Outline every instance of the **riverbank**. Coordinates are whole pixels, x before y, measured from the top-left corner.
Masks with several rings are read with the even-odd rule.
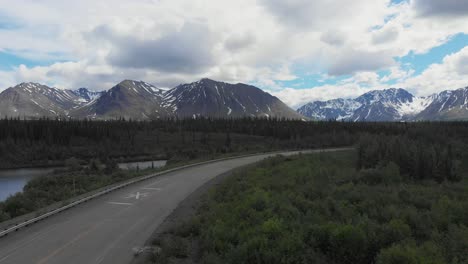
[[[39,163],[22,164],[16,165],[0,166],[0,172],[2,171],[20,169],[39,169],[60,168],[64,168],[66,165],[66,160],[56,160],[58,161],[38,162]],[[109,158],[115,160],[119,163],[142,162],[161,160],[168,160],[168,157],[165,155],[148,155],[146,156],[122,157],[123,156],[113,157]],[[88,161],[82,160],[80,165],[86,165]],[[92,158],[86,159],[91,160]]]
[[[22,191],[28,182],[35,178],[50,175],[63,173],[67,173],[67,167],[54,167],[46,168],[36,167],[34,168],[24,168],[16,169],[0,170],[0,202],[6,200],[10,196]],[[119,163],[117,164],[120,169],[127,170],[144,170],[148,168],[160,168],[166,165],[167,160],[152,160],[146,161],[135,161]],[[88,167],[87,165],[82,168]]]
[[[3,188],[16,188],[14,189],[3,190],[9,194],[2,193],[2,197],[6,196],[6,200],[0,201],[0,222],[5,221],[45,208],[55,203],[65,201],[74,197],[107,186],[146,174],[162,170],[167,161],[151,161],[143,163],[138,162],[120,163],[112,162],[104,165],[97,161],[93,161],[87,167],[46,169],[42,168],[35,171],[28,169],[13,170],[13,172],[25,172],[21,177],[3,177],[9,185],[2,185]],[[124,166],[126,169],[119,168]]]

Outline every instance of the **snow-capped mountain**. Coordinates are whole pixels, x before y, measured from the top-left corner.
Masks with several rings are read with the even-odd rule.
[[[90,91],[89,89],[85,88],[80,88],[72,91],[75,95],[81,98],[83,102],[88,103],[97,99],[103,95],[105,93],[101,91],[100,92]]]
[[[431,101],[429,105],[414,118],[420,120],[468,120],[468,87],[455,90],[448,90],[431,96]]]
[[[95,119],[115,119],[122,118],[138,120],[147,120],[171,117],[194,117],[201,116],[224,117],[275,117],[301,119],[306,118],[287,106],[277,98],[253,86],[242,84],[231,84],[205,79],[189,84],[183,84],[169,90],[163,90],[142,81],[125,80],[105,92],[92,92],[85,88],[74,90],[63,90],[32,83],[24,83],[6,90],[0,94],[0,116],[20,116],[25,118],[56,117],[88,118]]]
[[[297,112],[305,116],[310,117],[314,119],[325,120],[346,120],[353,116],[354,112],[363,104],[351,99],[333,99],[335,100],[323,101],[317,101],[309,103],[299,108]]]
[[[83,106],[78,108],[71,112],[72,116],[80,118],[109,119],[116,119],[121,118],[141,120],[152,119],[166,117],[170,114],[163,105],[163,97],[164,91],[144,82],[140,81],[125,80],[105,92],[97,99]]]
[[[163,90],[142,81],[125,80],[105,92],[95,92],[82,88],[73,91],[54,88],[35,83],[23,83],[0,92],[0,116],[30,118],[51,117],[106,119],[117,119],[122,117],[127,119],[144,120],[172,117],[196,117],[200,116],[223,117],[275,117],[293,119],[302,119],[306,117],[316,120],[379,121],[451,120],[468,120],[468,87],[456,90],[450,90],[424,97],[417,97],[405,90],[393,88],[368,92],[354,99],[339,99],[311,102],[294,111],[277,98],[253,86],[239,83],[231,84],[207,79],[203,79],[198,82],[183,84],[169,90]]]
[[[255,117],[280,117],[298,119],[305,118],[294,111],[277,98],[269,94],[254,86],[238,83],[239,84],[231,84],[207,79],[203,79],[193,83],[180,85],[168,91],[164,97],[164,106],[171,110],[176,116],[183,117],[210,116],[215,117],[242,117],[246,116]]]
[[[355,101],[360,103],[361,107],[357,108],[354,113],[350,118],[350,120],[357,121],[396,121],[406,119],[420,111],[414,103],[416,102],[415,97],[404,89],[399,89],[391,88],[391,89],[371,91],[355,99]]]
[[[22,83],[14,87],[11,87],[0,93],[0,116],[18,117],[29,118],[67,116],[70,110],[80,105],[81,98],[71,91],[54,88],[35,83]]]
[[[417,97],[403,89],[390,88],[392,89],[371,91],[360,96],[354,99],[336,99],[324,102],[320,101],[308,103],[297,110],[298,112],[310,118],[318,120],[327,120],[332,119],[354,121],[400,121],[423,120],[453,120],[468,119],[468,88],[459,89],[454,91],[446,91],[425,97]]]

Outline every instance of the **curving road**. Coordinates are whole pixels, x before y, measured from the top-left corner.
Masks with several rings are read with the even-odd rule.
[[[257,162],[274,154],[262,154],[254,156],[226,160],[197,166],[173,172],[132,185],[95,199],[16,232],[0,239],[0,264],[65,264],[83,264],[102,263],[117,264],[122,263],[126,264],[131,262],[134,248],[142,247],[151,234],[176,207],[187,196],[205,183],[217,176],[235,168]],[[285,152],[284,155],[293,155],[299,152]],[[328,149],[333,152],[339,149]]]

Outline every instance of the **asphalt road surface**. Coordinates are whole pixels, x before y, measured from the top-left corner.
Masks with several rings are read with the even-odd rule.
[[[0,239],[0,264],[83,264],[102,263],[117,264],[122,263],[126,264],[131,262],[134,250],[143,246],[152,233],[177,206],[187,196],[205,183],[217,176],[235,168],[262,160],[272,154],[258,155],[216,162],[189,168],[159,176],[127,187],[95,199],[18,231]],[[282,153],[288,155],[297,154],[297,152]]]

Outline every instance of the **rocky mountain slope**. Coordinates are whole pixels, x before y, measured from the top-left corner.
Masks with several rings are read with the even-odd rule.
[[[180,85],[170,90],[164,96],[165,106],[173,112],[176,116],[183,117],[209,116],[216,117],[273,117],[281,117],[295,119],[302,119],[303,117],[290,108],[277,98],[267,93],[256,87],[240,83],[236,84],[231,84],[207,79],[203,79],[193,83]]]
[[[52,117],[65,117],[98,119],[102,120],[123,118],[138,120],[147,120],[171,117],[189,118],[204,116],[228,118],[251,117],[275,117],[293,119],[305,119],[305,117],[290,108],[277,98],[256,87],[244,84],[230,84],[207,79],[188,84],[182,84],[172,89],[165,91],[147,83],[140,81],[125,80],[105,92],[92,92],[85,88],[72,91],[53,88],[38,84],[22,84],[6,90],[0,94],[0,115],[14,117],[19,116],[27,118]]]
[[[82,98],[82,102],[88,103],[97,99],[103,95],[104,93],[104,91],[94,92],[96,91],[90,91],[89,89],[85,88],[80,88],[72,91],[75,95],[81,98]]]
[[[442,92],[438,94],[432,95],[431,99],[431,103],[422,111],[416,115],[415,119],[420,120],[468,120],[468,87],[455,90],[449,90]]]
[[[352,99],[340,99],[342,98],[325,101],[317,101],[309,103],[299,108],[297,112],[305,116],[318,120],[346,120],[352,117],[357,109],[361,107],[361,103],[358,102]]]
[[[79,106],[81,104],[82,98],[71,91],[58,89],[35,83],[22,83],[14,87],[11,87],[0,93],[0,116],[28,118],[51,117],[67,116],[72,109]]]
[[[155,119],[168,116],[169,112],[162,106],[163,102],[163,90],[157,88],[144,82],[140,81],[125,80],[115,86],[109,90],[105,92],[98,98],[85,105],[78,108],[71,112],[71,116],[79,118],[106,119],[116,119],[121,118],[141,120]]]
[[[337,120],[358,121],[404,121],[427,120],[461,120],[468,119],[468,87],[452,91],[446,91],[425,97],[417,97],[403,89],[397,89],[393,88],[389,89],[372,91],[364,94],[354,99],[336,99],[328,101],[318,101],[309,103],[298,109],[299,113],[312,119],[321,120],[328,120],[333,119]]]

